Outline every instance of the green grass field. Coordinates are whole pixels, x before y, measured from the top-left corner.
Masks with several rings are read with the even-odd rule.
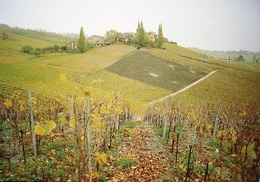
[[[122,99],[128,101],[132,105],[134,112],[141,113],[145,111],[148,103],[154,100],[158,99],[178,90],[197,80],[213,70],[220,69],[217,73],[194,87],[174,97],[174,99],[187,103],[207,103],[212,102],[216,103],[220,99],[228,103],[260,102],[260,98],[259,94],[260,80],[259,64],[239,65],[213,59],[209,59],[208,62],[204,62],[205,55],[189,50],[174,44],[164,44],[165,49],[157,49],[137,50],[131,46],[121,44],[95,48],[83,54],[51,53],[36,56],[30,55],[20,52],[24,45],[30,45],[34,47],[41,47],[50,46],[55,44],[62,45],[69,42],[70,38],[60,35],[16,29],[0,29],[0,33],[4,32],[8,34],[9,38],[5,40],[0,39],[0,91],[6,93],[9,88],[18,87],[27,90],[31,90],[35,93],[42,93],[54,97],[58,95],[65,97],[72,92],[78,94],[82,93],[81,89],[88,90],[93,98],[109,98],[112,92],[120,91]],[[60,80],[61,74],[66,74],[69,79],[65,82]]]

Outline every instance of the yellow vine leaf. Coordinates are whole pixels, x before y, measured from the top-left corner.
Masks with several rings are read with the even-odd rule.
[[[63,113],[64,112],[62,112],[58,113],[58,115],[59,121],[61,125],[65,125],[66,121],[66,119]]]
[[[4,104],[8,110],[10,107],[12,107],[12,101],[9,99],[5,99]]]
[[[56,109],[54,105],[51,105],[50,108],[51,111],[55,111],[55,109]]]
[[[75,131],[77,128],[77,122],[74,116],[75,115],[72,115],[69,122],[70,127],[74,129]]]
[[[110,112],[108,106],[104,106],[104,108],[103,106],[101,112],[105,114],[108,114]]]
[[[246,146],[243,146],[241,152],[241,153],[243,156],[246,152]]]
[[[99,165],[103,165],[102,164],[107,162],[107,155],[105,153],[99,154],[101,153],[97,152],[95,154],[96,158],[95,156],[95,160]]]
[[[184,164],[180,164],[179,167],[179,168],[183,170],[184,168]]]
[[[21,110],[19,111],[24,111],[24,106],[22,105],[20,105],[19,109]]]
[[[212,128],[212,125],[208,124],[206,124],[206,128],[208,132],[210,132]]]
[[[41,126],[42,125],[36,124],[38,125],[35,125],[34,129],[34,133],[38,135],[42,136],[46,133],[46,129]]]
[[[222,132],[224,131],[220,131],[217,133],[217,137],[220,138],[222,137],[224,133]]]
[[[229,155],[233,158],[237,156],[237,155],[233,153],[234,154]]]
[[[243,117],[247,116],[247,114],[245,110],[243,110],[239,115],[241,116],[239,117]]]
[[[94,172],[94,176],[97,178],[99,178],[99,176],[98,172]]]
[[[237,140],[237,138],[236,134],[232,134],[231,141],[234,145],[235,144]]]
[[[101,123],[99,114],[97,112],[93,112],[95,113],[91,114],[90,120],[92,121],[92,128],[96,130],[100,130],[102,126],[102,123]]]
[[[46,133],[50,133],[55,127],[56,129],[56,123],[52,120],[50,120],[46,122],[48,124],[46,125],[48,132]]]
[[[67,80],[67,75],[65,74],[61,74],[60,76],[60,80],[64,82],[68,81]]]
[[[19,103],[20,104],[19,107],[20,111],[24,111],[25,110],[24,105],[26,102],[25,100],[20,100]]]
[[[198,119],[197,118],[196,113],[194,110],[191,112],[191,118],[194,120]]]
[[[132,158],[132,154],[130,152],[127,154],[127,158],[130,159]]]

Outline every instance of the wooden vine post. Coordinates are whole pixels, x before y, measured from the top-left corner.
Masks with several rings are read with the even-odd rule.
[[[91,128],[90,113],[90,100],[88,97],[87,102],[87,144],[88,148],[87,146],[88,150],[87,152],[88,158],[88,169],[90,173],[92,171],[91,166]]]
[[[170,98],[168,96],[168,99],[166,101],[166,114],[164,120],[164,125],[163,134],[163,138],[166,139],[166,134],[167,128],[169,117],[169,102]]]
[[[190,175],[190,163],[192,151],[192,145],[189,145],[189,153],[188,160],[188,164],[187,168],[185,181],[187,181],[187,180]]]
[[[176,153],[175,158],[177,164],[178,158],[178,153],[179,139],[179,133],[177,133],[177,139],[176,144],[176,148],[175,155]]]
[[[37,152],[36,141],[36,137],[34,131],[34,119],[32,105],[32,100],[31,91],[28,92],[29,100],[30,116],[31,126],[31,130],[33,142],[34,154],[35,157],[37,157]]]
[[[204,178],[204,182],[208,181],[207,180],[208,172],[208,167],[209,163],[207,163],[206,166],[205,174]]]
[[[75,126],[77,126],[76,131],[77,129],[76,135],[77,133],[77,163],[78,167],[77,165],[78,171],[78,181],[81,181],[82,174],[81,173],[81,164],[80,166],[81,160],[80,158],[81,154],[81,143],[80,145],[81,141],[80,137],[81,135],[81,126],[80,119],[79,121],[77,117],[77,120],[75,117],[77,125]],[[77,113],[76,114],[77,116]]]
[[[218,103],[217,114],[215,120],[213,124],[213,135],[214,139],[216,136],[217,130],[219,119],[220,110],[221,106],[220,108],[221,104],[221,100],[219,100]]]
[[[116,111],[117,109],[116,113],[116,117],[115,121],[116,123],[115,122],[116,130],[116,134],[118,134],[119,126],[119,112],[118,114],[119,105],[120,91],[117,92],[116,101]]]

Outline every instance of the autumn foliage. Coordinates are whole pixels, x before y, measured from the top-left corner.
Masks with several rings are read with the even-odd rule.
[[[198,106],[194,105],[189,106],[185,106],[179,103],[166,101],[165,103],[161,103],[150,107],[147,111],[146,116],[146,120],[153,124],[156,129],[161,130],[166,122],[166,133],[165,140],[169,149],[173,154],[168,157],[172,160],[174,171],[171,176],[178,176],[178,179],[188,181],[258,181],[260,173],[256,166],[259,166],[259,114],[260,108],[258,103],[251,103],[243,106],[227,105],[222,104],[220,101],[215,105]],[[169,104],[168,109],[165,105]]]

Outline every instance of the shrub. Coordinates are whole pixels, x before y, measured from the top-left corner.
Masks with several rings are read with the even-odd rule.
[[[40,49],[36,48],[35,49],[34,55],[38,55],[36,56],[40,55]]]
[[[23,46],[23,51],[24,53],[28,53],[29,55],[29,52],[34,48],[28,45],[24,45],[26,46]]]
[[[40,49],[36,48],[35,49],[31,49],[29,52],[30,55],[38,55],[36,56],[40,55]]]
[[[55,44],[53,47],[54,51],[57,52],[58,52],[59,48],[59,46]]]
[[[32,48],[29,52],[30,55],[35,55],[35,50],[33,49]]]
[[[3,40],[7,40],[8,38],[8,34],[4,33],[2,35]]]
[[[237,61],[245,61],[245,60],[242,55],[239,55],[238,59],[237,57]]]
[[[68,50],[67,49],[67,46],[61,46],[61,50],[64,51]]]

